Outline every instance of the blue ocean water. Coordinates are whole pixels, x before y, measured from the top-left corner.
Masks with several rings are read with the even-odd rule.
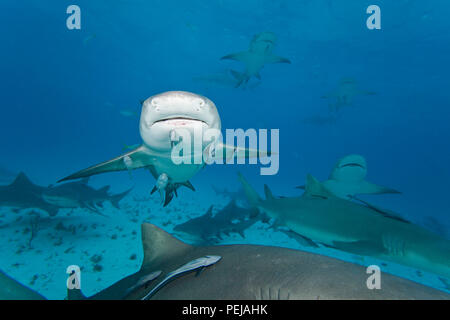
[[[197,191],[182,190],[167,208],[161,208],[156,194],[147,204],[139,203],[139,210],[151,210],[153,223],[168,226],[204,213],[210,205],[224,206],[228,201],[216,199],[210,185],[238,190],[237,172],[241,171],[262,195],[264,183],[277,195],[296,196],[308,173],[325,181],[338,158],[351,154],[361,154],[368,162],[367,180],[399,190],[401,194],[371,195],[363,196],[367,201],[398,213],[415,223],[430,227],[449,235],[450,225],[448,197],[450,174],[450,150],[448,57],[450,52],[450,4],[444,0],[367,1],[363,0],[339,1],[328,0],[276,1],[269,0],[227,1],[137,1],[16,1],[4,0],[0,5],[1,47],[0,53],[2,114],[0,118],[1,167],[15,173],[22,171],[35,183],[46,186],[80,169],[112,158],[124,152],[124,145],[140,144],[139,125],[140,101],[164,91],[181,90],[204,95],[217,105],[223,128],[280,129],[279,172],[272,176],[261,176],[256,165],[207,166],[191,180]],[[45,239],[47,232],[40,232],[33,250],[14,254],[21,241],[16,231],[25,228],[6,207],[2,207],[3,220],[14,225],[2,228],[2,250],[10,253],[0,258],[0,268],[52,298],[64,298],[65,269],[70,259],[57,260],[60,271],[38,271],[38,280],[30,284],[29,270],[39,264],[39,255],[74,247],[73,259],[87,249],[90,255],[107,250],[111,234],[100,233],[98,237],[106,240],[93,250],[88,249],[95,240],[87,235],[79,244],[75,236],[58,248]],[[291,63],[267,64],[260,72],[261,80],[252,77],[247,86],[235,88],[230,70],[244,71],[243,62],[219,59],[228,54],[247,50],[254,36],[265,31],[273,32],[277,38],[273,53],[289,59]],[[89,182],[96,187],[107,185],[116,193],[132,186],[135,197],[146,197],[154,185],[154,178],[143,169],[130,175],[126,172],[112,173],[92,177]],[[351,105],[342,107],[334,121],[318,121],[330,117],[329,104],[334,101],[322,97],[336,88],[343,79],[353,79],[360,89],[374,94],[356,94]],[[139,267],[140,252],[136,249],[137,259],[121,269],[120,263],[110,269],[105,262],[102,273],[91,273],[94,284],[86,284],[92,294]],[[110,218],[93,217],[82,210],[70,216],[71,223],[82,224],[93,219],[108,231],[126,220],[130,230],[138,229],[145,212],[136,223],[111,208]],[[81,30],[69,30],[66,26],[67,6],[75,4],[81,8]],[[381,7],[381,30],[368,30],[366,8],[373,3]],[[239,238],[235,241],[261,243],[265,238]],[[430,278],[422,281],[443,290],[438,281]],[[228,76],[228,82],[215,80],[217,74]],[[128,251],[127,247],[116,240],[118,250]],[[134,197],[129,197],[127,206],[133,207]],[[12,267],[16,262],[26,267]]]

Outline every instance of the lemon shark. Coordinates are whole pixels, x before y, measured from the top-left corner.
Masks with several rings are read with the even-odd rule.
[[[192,246],[181,241],[154,225],[147,223],[141,225],[142,243],[144,254],[142,265],[139,271],[118,281],[109,287],[89,297],[85,297],[79,289],[68,289],[68,299],[115,300],[127,299],[134,300],[150,299],[155,300],[264,300],[335,299],[450,299],[448,294],[387,273],[381,273],[381,289],[370,290],[367,286],[368,275],[365,267],[351,263],[320,255],[291,249],[270,246],[250,245]],[[0,274],[0,299],[25,298],[41,299],[42,297],[10,278]]]
[[[336,163],[328,179],[322,183],[324,188],[335,196],[340,198],[347,199],[355,198],[355,195],[366,194],[401,193],[394,189],[374,184],[365,180],[367,173],[367,164],[365,159],[362,155],[352,154],[339,159]],[[300,186],[296,188],[304,189],[304,186]]]
[[[0,207],[9,207],[19,209],[37,208],[46,212],[51,216],[55,216],[60,208],[59,206],[46,202],[42,197],[43,192],[49,188],[34,184],[25,174],[26,173],[20,172],[16,177],[13,182],[8,185],[0,185]]]
[[[308,175],[304,194],[300,197],[284,198],[275,198],[269,188],[265,185],[265,200],[261,199],[257,193],[240,174],[239,179],[243,186],[249,202],[267,215],[276,220],[278,225],[283,225],[295,232],[318,243],[340,250],[360,255],[369,256],[430,272],[450,280],[450,241],[424,228],[409,222],[397,215],[390,212],[337,197],[323,187],[321,183],[312,176]]]
[[[232,70],[231,72],[238,82],[237,81],[236,88],[247,83],[251,77],[255,77],[261,80],[260,72],[264,65],[272,63],[291,63],[290,60],[285,58],[274,55],[272,52],[276,43],[276,37],[274,33],[270,32],[263,32],[255,35],[250,43],[249,50],[226,55],[220,59],[227,59],[239,61],[245,64],[245,71],[241,73]]]
[[[195,244],[213,244],[223,240],[222,235],[228,236],[232,233],[237,233],[243,238],[245,238],[244,231],[260,219],[256,217],[260,214],[255,208],[248,209],[237,206],[236,201],[232,200],[223,208],[213,215],[213,207],[212,205],[204,215],[191,219],[183,223],[176,225],[173,230],[176,235],[180,235],[181,238],[192,239]]]
[[[54,205],[60,208],[85,208],[97,214],[103,215],[98,208],[102,208],[105,201],[109,201],[115,208],[120,209],[119,202],[130,193],[131,189],[125,191],[117,194],[111,194],[109,191],[110,186],[106,186],[99,189],[96,189],[88,185],[88,178],[85,178],[80,181],[71,182],[56,186],[52,186],[43,190],[42,195],[42,199],[49,204]]]
[[[358,87],[356,80],[352,78],[342,78],[339,82],[337,87],[332,91],[321,97],[327,99],[334,100],[334,102],[330,102],[329,107],[330,111],[338,112],[342,107],[351,106],[353,103],[354,97],[360,95],[375,95],[375,92],[360,90]]]
[[[207,164],[212,159],[216,160],[223,159],[228,160],[235,157],[242,157],[247,158],[260,156],[264,153],[238,146],[229,146],[218,141],[217,137],[208,137],[200,134],[200,139],[196,139],[196,132],[220,132],[221,126],[221,120],[215,104],[208,98],[194,93],[182,91],[170,91],[152,96],[142,102],[142,108],[139,127],[143,143],[135,149],[112,159],[79,171],[60,180],[58,182],[86,177],[107,172],[131,170],[142,168],[148,169],[157,182],[152,192],[159,191],[165,207],[176,194],[178,188],[184,186],[192,190],[195,190],[189,180]],[[180,146],[189,141],[193,143],[193,150],[187,150],[186,154],[189,162],[177,161],[178,154],[174,150],[186,152]]]

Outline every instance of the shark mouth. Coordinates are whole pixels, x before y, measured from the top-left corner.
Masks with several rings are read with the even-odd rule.
[[[338,168],[351,167],[359,167],[363,169],[366,169],[365,166],[361,165],[363,164],[355,163],[347,163],[342,165]]]
[[[172,126],[187,126],[199,123],[206,124],[204,125],[208,126],[208,123],[202,120],[188,117],[186,116],[173,116],[175,117],[171,117],[160,119],[161,120],[157,120],[151,125],[154,125],[158,123],[160,124],[164,124]]]

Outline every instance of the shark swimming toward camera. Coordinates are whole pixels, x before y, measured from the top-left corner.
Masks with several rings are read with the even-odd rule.
[[[247,209],[237,206],[235,201],[233,199],[229,204],[219,211],[213,216],[212,205],[205,214],[199,217],[191,219],[174,227],[174,233],[178,235],[182,238],[192,238],[197,245],[213,244],[223,240],[223,235],[229,236],[232,233],[237,233],[243,238],[245,238],[244,231],[260,219],[256,217],[260,214],[255,208]]]
[[[88,185],[88,178],[86,178],[76,182],[71,182],[56,186],[54,186],[44,189],[42,193],[42,197],[45,202],[60,208],[85,208],[97,214],[104,215],[99,211],[99,207],[102,208],[105,201],[109,201],[115,208],[120,209],[119,203],[124,197],[128,195],[131,189],[118,194],[110,194],[109,191],[110,186],[106,186],[99,189],[96,189]]]
[[[251,77],[255,77],[261,80],[260,71],[266,64],[275,63],[291,63],[290,60],[285,58],[274,55],[272,52],[276,43],[276,37],[274,33],[270,32],[263,32],[254,36],[250,43],[249,50],[237,53],[229,54],[221,58],[222,60],[227,59],[239,61],[245,64],[245,71],[242,73],[232,70],[231,72],[238,82],[235,87],[238,87],[247,83]]]
[[[365,180],[367,173],[367,164],[364,157],[356,154],[352,154],[339,159],[335,165],[328,179],[322,183],[324,188],[335,196],[344,199],[354,199],[356,195],[366,194],[402,193],[394,189],[374,184]],[[306,186],[299,186],[298,189],[304,189]]]
[[[261,199],[257,193],[243,177],[238,175],[250,203],[282,225],[301,235],[325,246],[359,255],[369,256],[430,272],[450,280],[450,241],[419,226],[411,223],[397,215],[369,205],[364,205],[337,197],[330,192],[318,181],[312,176],[308,175],[304,194],[300,197],[286,198],[275,198],[265,184],[265,200]]]
[[[190,246],[152,224],[144,223],[141,228],[144,257],[139,271],[120,280],[111,286],[89,297],[85,297],[79,289],[68,289],[68,299],[113,300],[127,299],[132,300],[140,300],[147,297],[153,300],[262,300],[371,299],[450,299],[450,294],[383,272],[381,276],[382,286],[377,290],[370,290],[367,286],[368,275],[365,267],[325,256],[291,249],[270,246],[248,245]],[[0,299],[42,299],[43,297],[8,277],[0,275]]]
[[[376,93],[368,91],[360,90],[355,79],[351,78],[342,78],[335,89],[329,93],[321,97],[330,100],[329,107],[330,112],[338,112],[342,108],[347,106],[351,106],[355,97],[359,95],[375,95]]]
[[[193,189],[192,184],[188,181],[203,168],[211,160],[225,159],[227,161],[234,157],[250,158],[260,156],[269,156],[264,152],[256,150],[227,145],[218,141],[216,136],[208,138],[201,136],[201,141],[194,136],[196,132],[220,132],[221,122],[216,106],[210,99],[193,93],[181,91],[169,91],[151,97],[143,101],[139,128],[143,144],[131,151],[112,159],[79,171],[60,180],[58,182],[86,177],[107,172],[132,170],[140,168],[148,169],[157,182],[156,187],[152,193],[158,190],[161,195],[164,206],[168,205],[175,195],[178,188],[182,186]],[[184,142],[192,148],[191,141],[195,150],[184,150]],[[196,144],[200,145],[200,150],[196,150]],[[173,160],[183,158],[180,163]]]

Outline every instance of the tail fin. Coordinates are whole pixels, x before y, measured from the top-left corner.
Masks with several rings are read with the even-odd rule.
[[[236,88],[241,86],[241,85],[246,83],[249,81],[249,77],[246,74],[238,72],[234,70],[230,70],[230,71],[233,76],[237,81],[237,83],[235,86]]]
[[[126,196],[127,196],[132,189],[131,187],[130,189],[124,192],[118,194],[111,197],[111,203],[115,208],[120,209],[119,204],[120,201]]]
[[[241,173],[238,173],[238,178],[242,185],[245,194],[248,201],[251,206],[257,206],[259,202],[263,201],[262,200],[257,193],[245,179]]]

